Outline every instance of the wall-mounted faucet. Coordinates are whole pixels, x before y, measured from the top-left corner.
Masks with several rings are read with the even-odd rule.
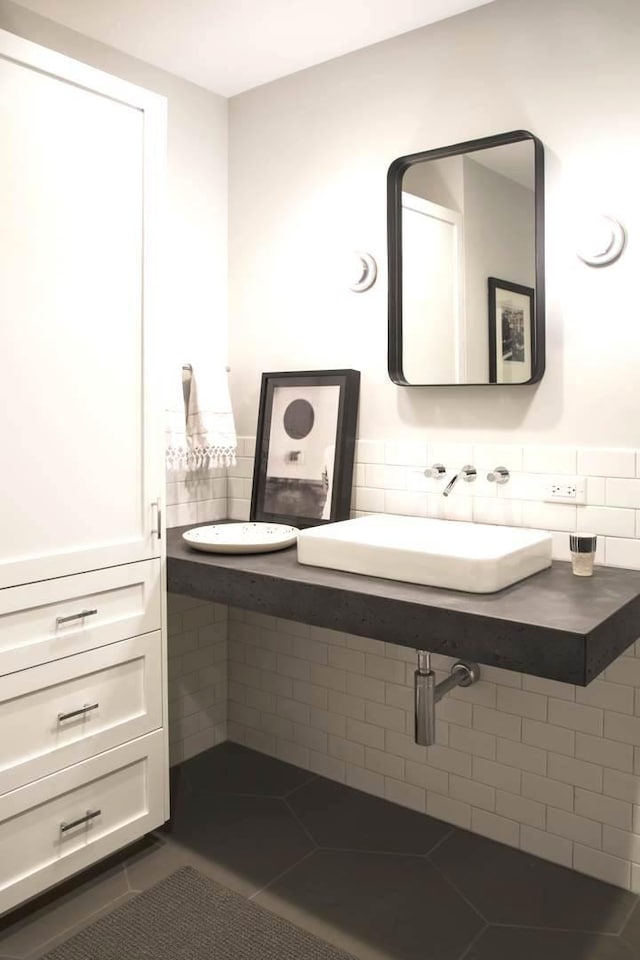
[[[473,465],[467,464],[462,467],[459,473],[455,474],[447,486],[442,492],[445,497],[449,495],[460,478],[461,476],[465,482],[474,482],[477,476],[477,470]]]
[[[440,463],[436,463],[429,467],[424,470],[424,476],[427,478],[440,479],[446,474],[446,469],[444,465]]]
[[[508,469],[502,466],[497,466],[494,470],[487,473],[487,480],[490,482],[494,482],[500,485],[507,483],[510,477],[510,473]]]

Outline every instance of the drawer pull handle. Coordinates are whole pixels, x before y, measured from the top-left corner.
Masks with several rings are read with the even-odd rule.
[[[88,713],[99,708],[99,703],[95,703],[93,704],[84,704],[82,707],[72,711],[64,713],[59,713],[57,718],[59,723]]]
[[[62,822],[60,825],[60,832],[64,833],[74,828],[84,824],[88,824],[92,820],[101,815],[101,809],[95,810],[87,810],[85,815],[75,820],[68,822]]]
[[[87,617],[95,615],[98,613],[98,609],[92,609],[88,610],[84,610],[75,614],[63,617],[56,617],[56,626],[58,627],[63,624],[82,619],[83,620]]]

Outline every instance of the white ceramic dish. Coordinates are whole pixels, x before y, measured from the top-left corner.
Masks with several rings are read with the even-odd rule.
[[[205,552],[220,553],[258,553],[276,551],[297,543],[298,528],[282,524],[263,522],[237,522],[202,526],[192,529],[182,534],[183,539],[192,547]]]

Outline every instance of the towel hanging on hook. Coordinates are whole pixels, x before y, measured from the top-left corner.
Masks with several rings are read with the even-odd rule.
[[[169,471],[224,467],[235,463],[237,441],[227,382],[228,367],[203,370],[199,365],[195,374],[193,364],[183,364],[179,378],[171,374],[167,387],[166,427],[165,432],[166,466]],[[186,380],[185,373],[190,375]]]
[[[192,365],[191,379],[187,409],[187,442],[190,454],[188,462],[191,468],[218,467],[234,465],[236,461],[237,440],[229,392],[226,370],[221,367],[211,370],[207,368],[205,372],[199,365]]]

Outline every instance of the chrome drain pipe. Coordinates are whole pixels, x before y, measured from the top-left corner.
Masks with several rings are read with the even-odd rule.
[[[480,677],[480,669],[477,664],[469,661],[457,661],[452,666],[449,676],[436,685],[435,674],[431,667],[431,657],[427,651],[418,651],[418,667],[414,674],[415,736],[415,741],[418,745],[429,746],[435,743],[436,705],[445,695],[458,686],[467,687],[476,682]]]

